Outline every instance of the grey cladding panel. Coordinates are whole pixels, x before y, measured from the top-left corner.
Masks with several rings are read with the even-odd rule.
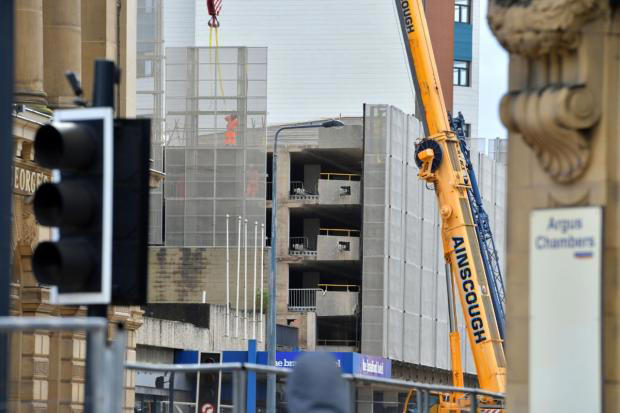
[[[418,180],[414,157],[414,142],[422,135],[422,127],[417,119],[387,105],[366,105],[363,188],[364,194],[363,234],[362,327],[362,352],[393,357],[407,362],[444,369],[450,369],[450,359],[447,292],[440,224],[435,193]],[[479,173],[485,204],[489,205],[488,213],[496,227],[496,241],[502,261],[504,241],[505,166],[483,155],[477,165],[482,167]],[[457,303],[457,317],[459,321],[465,372],[476,373],[463,321],[460,303]]]

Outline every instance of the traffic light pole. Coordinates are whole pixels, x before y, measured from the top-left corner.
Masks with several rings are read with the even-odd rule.
[[[13,144],[11,115],[13,98],[14,24],[14,0],[1,0],[0,5],[0,63],[0,115],[0,270],[0,317],[9,316],[10,308],[11,255],[12,213],[12,188],[10,184],[12,177],[13,153]],[[0,365],[0,410],[8,410],[9,363],[5,361],[10,360],[9,347],[9,336],[5,333],[0,333],[0,360],[4,360]]]
[[[95,74],[93,94],[93,107],[114,107],[113,97],[114,85],[115,66],[114,62],[105,60],[97,60],[95,63]],[[85,406],[85,412],[89,413],[94,411],[94,396],[96,392],[94,386],[96,382],[93,378],[97,373],[94,369],[93,357],[96,346],[95,339],[90,331],[87,336],[87,356],[86,367]],[[107,320],[107,305],[89,305],[87,312],[88,317],[101,317]]]

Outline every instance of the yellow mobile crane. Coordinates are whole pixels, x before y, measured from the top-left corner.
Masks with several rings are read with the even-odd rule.
[[[499,331],[472,212],[468,192],[471,188],[471,182],[459,140],[451,128],[442,92],[422,0],[395,0],[400,21],[415,89],[418,109],[426,137],[416,144],[416,162],[419,168],[419,178],[433,185],[436,193],[442,224],[442,241],[447,270],[450,323],[450,343],[452,356],[453,386],[464,387],[460,340],[456,319],[455,290],[458,290],[480,386],[484,390],[503,393],[506,389],[506,363],[502,340]],[[439,407],[440,411],[458,411],[466,402],[458,395],[448,402],[444,400]]]

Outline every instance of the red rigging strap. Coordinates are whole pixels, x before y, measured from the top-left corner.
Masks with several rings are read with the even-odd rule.
[[[208,23],[209,27],[219,27],[220,24],[217,18],[221,11],[222,4],[222,0],[206,0],[207,9],[208,13],[211,17]]]

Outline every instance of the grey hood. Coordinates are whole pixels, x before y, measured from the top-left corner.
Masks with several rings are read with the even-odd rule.
[[[350,396],[348,383],[341,377],[341,372],[335,359],[329,353],[308,353],[303,355],[298,359],[293,373],[289,376],[286,388],[287,409],[289,413],[350,413]]]

